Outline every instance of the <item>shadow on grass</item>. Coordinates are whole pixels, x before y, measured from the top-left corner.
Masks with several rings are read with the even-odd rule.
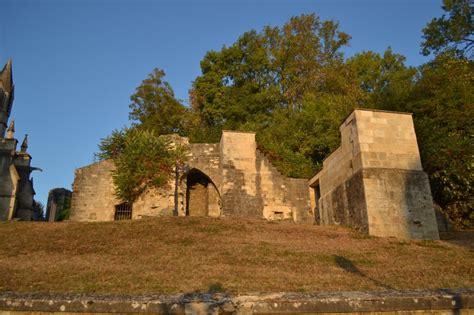
[[[336,255],[333,256],[335,262],[338,266],[344,270],[353,274],[367,279],[371,281],[376,285],[385,289],[389,290],[393,290],[395,289],[365,274],[360,270],[357,267],[352,261],[344,257]]]
[[[467,250],[474,251],[474,230],[466,230],[462,231],[456,231],[444,232],[440,232],[440,239],[448,243],[466,248]]]
[[[223,293],[227,291],[221,283],[217,282],[209,285],[208,290],[209,293]]]

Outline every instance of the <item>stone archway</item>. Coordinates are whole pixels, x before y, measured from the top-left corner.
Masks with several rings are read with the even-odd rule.
[[[220,195],[215,185],[209,177],[198,169],[193,169],[186,173],[186,209],[185,214],[188,216],[203,216],[220,217]]]

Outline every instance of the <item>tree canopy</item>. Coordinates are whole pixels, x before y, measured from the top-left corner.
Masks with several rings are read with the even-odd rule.
[[[113,178],[116,189],[116,195],[124,201],[132,202],[146,190],[150,188],[155,188],[165,186],[175,171],[175,168],[180,166],[184,161],[186,157],[186,147],[179,143],[173,142],[171,137],[163,136],[159,136],[156,131],[152,129],[140,128],[125,128],[119,131],[115,130],[112,135],[102,140],[99,146],[100,152],[97,156],[102,159],[109,158],[113,158],[116,168],[113,174]]]
[[[417,136],[424,170],[429,174],[434,199],[449,215],[459,225],[472,225],[474,221],[474,193],[473,189],[474,175],[472,168],[474,164],[474,147],[473,142],[474,118],[474,65],[472,61],[456,58],[448,54],[439,56],[431,62],[421,67],[418,79],[409,100],[406,104],[406,110],[413,112]]]
[[[283,27],[265,27],[260,33],[254,30],[244,33],[231,47],[223,47],[221,51],[209,51],[201,62],[202,75],[195,79],[191,92],[192,109],[202,117],[202,123],[207,127],[222,129],[253,129],[256,125],[267,124],[275,110],[285,108],[297,110],[301,108],[304,96],[308,91],[319,89],[324,77],[324,67],[334,62],[342,62],[342,55],[339,51],[340,47],[348,43],[350,36],[339,31],[337,23],[330,21],[322,21],[313,14],[291,18]]]
[[[176,99],[171,85],[166,81],[164,81],[165,72],[160,69],[154,69],[152,73],[144,80],[131,97],[130,111],[129,118],[134,124],[146,129],[154,130],[159,134],[169,134],[173,133],[184,134],[184,124],[187,108]]]
[[[459,56],[470,57],[471,60],[473,56],[474,38],[474,26],[473,19],[474,3],[470,0],[443,0],[443,4],[442,8],[448,15],[444,14],[438,18],[433,18],[423,30],[423,41],[421,45],[423,54],[428,55],[431,53],[439,54],[448,51],[454,52]]]

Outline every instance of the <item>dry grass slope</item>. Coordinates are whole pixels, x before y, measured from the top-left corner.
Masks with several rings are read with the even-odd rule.
[[[459,233],[444,241],[405,241],[368,237],[346,228],[295,225],[291,223],[272,223],[256,220],[246,220],[175,217],[123,222],[93,223],[37,223],[15,222],[0,224],[0,291],[16,291],[114,293],[170,293],[204,291],[225,291],[235,293],[290,291],[319,291],[408,289],[474,286],[473,252],[474,236],[472,232]]]

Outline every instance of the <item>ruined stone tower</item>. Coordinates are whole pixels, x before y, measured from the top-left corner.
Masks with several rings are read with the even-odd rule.
[[[31,167],[31,155],[27,152],[28,142],[26,134],[22,143],[20,151],[16,151],[18,142],[14,137],[15,128],[13,119],[8,126],[8,123],[13,103],[14,95],[14,88],[12,72],[12,63],[10,59],[0,73],[0,221],[5,221],[14,218],[19,218],[23,220],[31,220],[33,215],[33,206],[34,202],[33,198],[35,194],[33,187],[33,182],[30,176],[32,171],[38,168]]]
[[[439,239],[438,231],[428,177],[422,168],[418,146],[411,114],[372,110],[359,110],[352,112],[340,126],[341,146],[323,161],[323,169],[308,182],[312,190],[310,195],[318,223],[324,225],[339,224],[353,227],[375,236],[390,236],[407,239]]]

